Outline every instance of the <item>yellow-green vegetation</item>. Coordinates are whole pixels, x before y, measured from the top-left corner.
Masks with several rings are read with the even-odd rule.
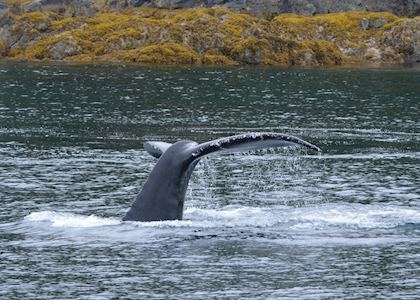
[[[45,23],[50,23],[50,14],[46,14],[41,12],[36,11],[38,12],[32,12],[21,15],[18,15],[16,18],[18,22],[23,23],[30,23],[34,24]]]
[[[238,63],[222,54],[216,50],[212,49],[210,49],[204,53],[202,59],[202,63],[206,65],[226,65],[224,66],[230,65],[234,65],[238,64]]]
[[[348,12],[307,17],[290,14],[280,15],[271,20],[260,19],[247,14],[234,12],[223,7],[171,10],[148,8],[132,8],[118,12],[100,12],[94,17],[67,17],[54,13],[35,12],[23,14],[12,14],[13,23],[11,31],[14,36],[19,36],[21,42],[15,45],[7,52],[8,58],[23,60],[44,60],[99,61],[116,62],[121,61],[137,63],[231,65],[240,63],[280,65],[284,66],[299,65],[333,65],[366,61],[378,61],[378,54],[386,48],[381,43],[384,33],[405,21],[389,13]],[[0,44],[0,54],[6,55],[6,45]],[[387,55],[383,57],[395,59],[398,55]],[[13,2],[25,2],[22,0],[9,0]]]
[[[296,36],[303,37],[325,31],[330,34],[334,34],[340,36],[348,35],[353,36],[365,31],[360,25],[362,20],[366,19],[373,23],[379,19],[384,19],[391,23],[402,19],[388,12],[343,12],[341,13],[337,13],[318,15],[311,17],[300,16],[293,14],[282,14],[273,19],[273,23],[277,25],[281,25],[287,32]],[[318,28],[323,25],[322,29]]]
[[[129,61],[131,62],[153,64],[195,64],[200,63],[200,56],[193,50],[181,44],[166,42],[157,45],[153,45],[142,47],[142,48],[125,51],[117,51],[103,56],[103,59],[111,61],[118,60]]]
[[[1,40],[0,41],[0,58],[5,56],[6,55],[7,47],[5,42]]]

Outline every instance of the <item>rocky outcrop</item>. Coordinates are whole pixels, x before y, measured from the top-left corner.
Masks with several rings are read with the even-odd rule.
[[[393,49],[402,55],[405,62],[408,63],[420,63],[420,19],[416,19],[403,22],[399,25],[394,27],[388,31],[384,34],[383,43],[386,46],[391,49]]]
[[[91,17],[95,15],[97,11],[94,0],[33,0],[22,5],[22,9],[24,13],[34,12],[38,11],[42,12],[46,12],[50,11],[66,16],[70,17],[81,16],[87,16]]]
[[[171,9],[182,9],[200,7],[208,7],[223,6],[238,12],[246,12],[259,17],[272,18],[282,13],[294,13],[308,16],[329,13],[355,11],[378,12],[391,12],[399,16],[411,17],[420,15],[420,0],[34,0],[27,2],[23,2],[22,7],[23,12],[44,11],[52,11],[69,16],[92,16],[100,9],[107,8],[114,11],[124,9],[130,7],[149,7]],[[0,0],[0,11],[1,9],[1,2],[6,0]]]
[[[223,6],[236,11],[245,11],[250,13],[259,17],[268,17],[270,18],[282,13],[294,13],[304,15],[310,15],[339,12],[352,11],[360,11],[379,12],[384,11],[391,12],[397,15],[411,17],[420,15],[420,0],[127,0],[109,0],[109,6],[130,7],[135,7],[146,6],[151,7],[176,9],[183,8],[204,7]]]
[[[289,3],[284,8],[289,11],[294,13],[310,15],[322,13],[327,13],[351,11],[383,12],[384,11],[391,12],[399,16],[405,16],[412,17],[420,14],[420,0],[341,0],[291,0],[289,1],[282,1]]]
[[[168,64],[220,64],[224,65],[237,64],[256,64],[290,66],[310,66],[352,64],[371,64],[413,62],[420,60],[420,18],[410,19],[403,19],[389,13],[377,13],[357,12],[324,14],[308,17],[289,14],[282,14],[270,20],[232,11],[224,7],[175,10],[159,9],[142,7],[112,12],[100,11],[94,16],[67,17],[56,13],[34,11],[10,16],[10,21],[7,26],[0,27],[0,55],[17,60],[53,60],[122,62]],[[6,33],[1,37],[1,30]]]
[[[49,46],[48,49],[52,60],[62,60],[67,57],[69,57],[80,54],[82,50],[82,49],[74,39],[70,36],[67,37],[59,40],[55,43]]]
[[[0,58],[1,58],[7,55],[7,50],[8,48],[7,41],[9,38],[10,33],[9,26],[9,9],[6,0],[0,0]]]
[[[0,0],[0,26],[2,26],[8,22],[9,18],[9,9],[6,0]]]

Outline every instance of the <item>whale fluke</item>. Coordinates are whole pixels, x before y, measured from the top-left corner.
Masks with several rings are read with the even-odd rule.
[[[144,149],[151,155],[156,158],[160,158],[161,155],[172,145],[171,143],[161,142],[145,142],[143,145]]]
[[[132,206],[123,219],[125,221],[144,221],[181,220],[183,215],[183,208],[186,191],[191,174],[194,168],[200,159],[209,155],[222,152],[239,152],[265,148],[273,148],[295,146],[300,146],[315,151],[321,151],[318,147],[294,136],[268,132],[261,133],[250,133],[221,138],[200,144],[192,141],[180,141],[173,144],[162,142],[146,142],[144,145],[145,150],[150,154],[159,159]]]

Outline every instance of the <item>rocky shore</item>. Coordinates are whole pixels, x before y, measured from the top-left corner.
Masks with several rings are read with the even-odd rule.
[[[109,1],[75,0],[0,0],[0,58],[14,60],[57,60],[87,62],[121,62],[170,64],[221,65],[244,64],[289,65],[310,66],[350,64],[395,64],[420,62],[420,18],[415,16],[419,14],[420,1],[376,1],[372,0],[362,1],[351,0],[345,1],[320,0],[314,1],[171,1],[113,0]],[[384,10],[392,12],[371,12],[371,10]]]

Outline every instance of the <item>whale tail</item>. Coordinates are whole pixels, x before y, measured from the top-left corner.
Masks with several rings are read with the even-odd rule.
[[[265,148],[273,148],[295,146],[300,146],[315,151],[321,151],[318,147],[296,137],[274,133],[249,133],[240,135],[230,136],[199,144],[192,141],[182,141],[172,144],[161,142],[146,142],[144,145],[145,150],[153,156],[159,159],[144,185],[136,200],[123,219],[130,221],[148,221],[171,220],[182,219],[183,213],[184,200],[189,180],[193,170],[200,159],[206,156],[218,153],[227,152],[239,152]]]
[[[156,158],[159,158],[172,144],[164,142],[159,142],[153,141],[155,142],[145,142],[143,146],[146,151],[151,155]]]

